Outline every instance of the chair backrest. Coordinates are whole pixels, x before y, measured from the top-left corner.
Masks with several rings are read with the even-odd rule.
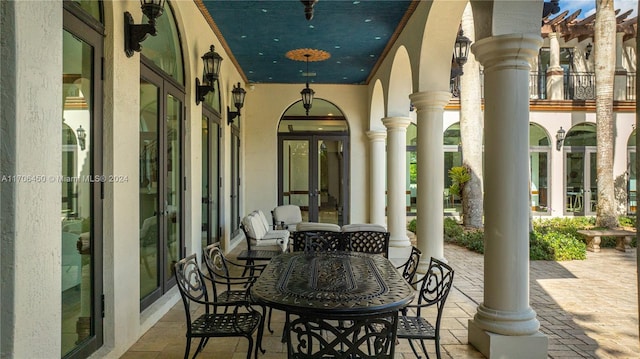
[[[417,281],[416,284],[420,283],[418,294],[418,306],[417,313],[419,316],[421,307],[425,307],[435,305],[437,306],[437,320],[436,327],[439,328],[443,308],[447,298],[453,282],[454,271],[450,266],[439,260],[432,257],[429,266],[428,270],[424,277]]]
[[[212,287],[214,301],[217,296],[217,287],[215,283],[228,284],[228,281],[219,280],[218,278],[224,278],[229,277],[229,268],[223,252],[220,247],[219,243],[215,243],[209,245],[203,249],[202,259],[209,275],[209,278],[213,284]]]
[[[268,228],[265,227],[263,220],[258,212],[254,211],[249,214],[242,219],[242,225],[244,226],[245,234],[250,238],[257,240],[261,240],[266,235]]]
[[[297,225],[302,222],[302,216],[300,207],[296,205],[281,205],[276,207],[275,207],[272,213],[273,222],[274,226],[282,226],[282,229],[287,229],[291,231],[297,231]]]
[[[345,239],[347,246],[347,250],[356,252],[376,254],[381,254],[388,258],[388,253],[390,234],[383,226],[375,224],[350,224],[342,226],[342,230],[345,235]]]
[[[177,262],[174,267],[175,269],[176,280],[184,305],[188,323],[191,323],[190,312],[191,314],[191,302],[208,302],[209,299],[206,285],[195,254],[191,254]],[[204,306],[207,313],[209,312],[209,306]]]
[[[416,247],[412,245],[412,249],[408,259],[399,269],[401,269],[403,278],[409,283],[413,283],[421,255],[421,251]]]
[[[346,245],[344,240],[344,236],[339,225],[327,223],[303,222],[297,225],[297,231],[291,233],[293,244],[293,251],[342,251],[346,250]]]

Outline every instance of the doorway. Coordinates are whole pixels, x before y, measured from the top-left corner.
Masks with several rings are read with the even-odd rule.
[[[349,189],[349,139],[347,122],[338,108],[326,101],[315,99],[313,105],[321,115],[305,116],[301,101],[291,106],[285,113],[280,123],[278,137],[278,153],[279,157],[278,170],[278,204],[294,204],[300,207],[304,221],[330,223],[341,225],[348,223]]]
[[[567,134],[564,142],[565,156],[565,214],[582,215],[595,215],[597,202],[596,143],[596,128],[594,124],[590,123],[584,123],[574,126]]]

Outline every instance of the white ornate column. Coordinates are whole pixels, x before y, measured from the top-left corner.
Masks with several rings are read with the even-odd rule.
[[[616,51],[615,66],[614,89],[614,100],[627,100],[627,70],[623,67],[622,62],[623,51],[622,51],[625,33],[621,32],[616,32]]]
[[[564,100],[564,71],[560,64],[560,47],[558,39],[558,33],[553,32],[548,35],[550,43],[550,65],[546,72],[546,87],[547,99],[554,100]]]
[[[386,227],[385,212],[385,167],[386,163],[385,158],[385,142],[387,134],[382,130],[366,132],[370,142],[370,172],[369,176],[370,180],[369,195],[369,222],[382,225]]]
[[[542,41],[539,35],[527,34],[510,34],[485,38],[478,41],[472,46],[475,56],[484,65],[485,97],[485,243],[484,266],[484,301],[478,307],[474,318],[469,321],[468,337],[471,344],[489,358],[547,358],[548,341],[546,336],[539,332],[540,323],[529,304],[529,147],[529,90],[530,59],[537,55]]]
[[[387,130],[387,229],[390,233],[390,257],[394,257],[397,255],[392,252],[398,248],[405,248],[411,246],[410,241],[406,233],[406,175],[407,171],[406,164],[406,130],[411,121],[409,117],[386,117],[382,121]]]
[[[417,228],[417,246],[422,252],[418,272],[423,273],[427,271],[429,263],[431,257],[444,260],[443,243],[443,219],[444,207],[443,202],[444,179],[443,120],[444,108],[450,99],[452,93],[440,91],[415,92],[409,96],[417,111],[417,167],[418,171],[417,180],[417,211],[418,215]]]

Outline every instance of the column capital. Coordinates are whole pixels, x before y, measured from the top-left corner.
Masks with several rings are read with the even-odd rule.
[[[367,131],[366,134],[372,142],[373,141],[383,141],[387,138],[387,134],[385,130],[370,130],[372,131]]]
[[[387,129],[405,129],[409,126],[411,122],[411,118],[407,117],[387,117],[382,119],[382,122]]]
[[[542,39],[540,35],[528,34],[509,34],[485,38],[480,40],[473,44],[471,48],[475,55],[477,60],[483,65],[485,74],[493,71],[506,69],[527,70],[531,69],[530,60],[536,56],[542,43]]]
[[[425,110],[433,109],[438,110],[443,110],[448,103],[451,97],[451,93],[447,91],[426,91],[422,92],[417,92],[409,95],[410,100],[415,107],[418,112]]]

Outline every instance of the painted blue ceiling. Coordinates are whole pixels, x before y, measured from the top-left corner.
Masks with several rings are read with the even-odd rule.
[[[278,0],[260,1],[238,0],[201,0],[215,23],[249,83],[305,83],[306,66],[304,62],[290,60],[284,56],[289,50],[309,48],[327,51],[331,56],[328,60],[320,62],[309,62],[309,73],[317,75],[309,77],[309,83],[336,84],[364,84],[409,8],[412,1],[398,0],[319,0],[314,7],[314,17],[309,21],[305,19],[303,4],[297,0]]]

